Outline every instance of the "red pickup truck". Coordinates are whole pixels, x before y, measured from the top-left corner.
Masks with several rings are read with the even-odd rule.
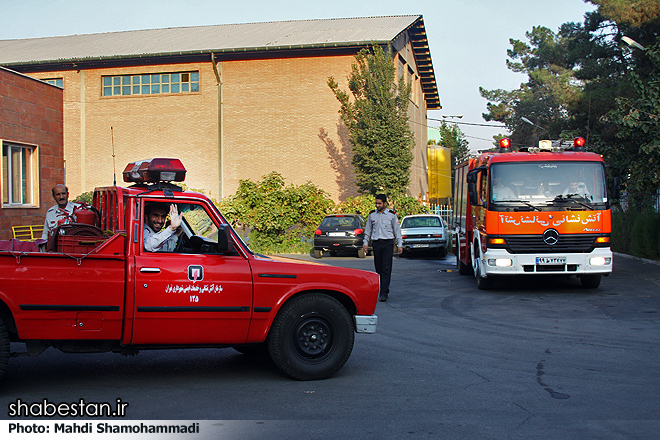
[[[153,159],[129,164],[123,174],[125,181],[134,183],[128,189],[116,186],[96,188],[91,208],[96,212],[94,225],[78,223],[60,226],[46,252],[0,251],[0,378],[12,356],[38,354],[50,346],[65,352],[113,352],[132,354],[144,349],[221,347],[232,347],[243,353],[269,353],[273,361],[284,373],[298,380],[327,379],[343,366],[351,354],[355,332],[375,333],[377,318],[374,314],[379,286],[377,273],[334,267],[300,260],[262,256],[251,251],[208,198],[202,194],[184,191],[173,183],[184,181],[186,170],[178,159]],[[183,216],[180,235],[173,252],[149,252],[144,249],[145,206],[156,202],[175,205]],[[26,352],[11,353],[10,342],[23,342]]]

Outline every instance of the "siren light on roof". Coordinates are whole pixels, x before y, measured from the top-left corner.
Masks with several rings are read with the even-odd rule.
[[[155,158],[151,159],[133,162],[128,164],[123,172],[123,178],[125,182],[144,183],[170,182],[172,181],[181,182],[185,180],[186,170],[182,163],[179,159],[163,158]]]

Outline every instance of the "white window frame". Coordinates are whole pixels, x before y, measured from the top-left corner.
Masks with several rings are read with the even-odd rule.
[[[38,153],[37,146],[0,140],[2,152],[2,160],[0,164],[0,173],[2,176],[2,208],[10,208],[39,207],[39,174]],[[17,192],[17,184],[19,188]]]

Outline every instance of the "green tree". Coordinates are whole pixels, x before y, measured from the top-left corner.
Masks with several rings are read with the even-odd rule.
[[[604,155],[606,163],[617,167],[627,179],[625,185],[633,205],[643,206],[660,185],[657,180],[657,150],[652,146],[657,145],[657,121],[650,116],[658,114],[653,98],[657,85],[657,65],[653,60],[653,49],[660,35],[660,5],[657,1],[609,0],[593,0],[599,7],[597,11],[586,14],[583,23],[564,23],[556,34],[543,26],[535,27],[527,35],[527,42],[510,39],[512,48],[508,52],[507,64],[510,69],[527,75],[527,81],[514,91],[480,89],[482,96],[488,100],[486,119],[504,122],[510,131],[514,146],[531,146],[547,133],[521,121],[524,117],[545,128],[553,139],[565,139],[580,135],[587,137],[588,148]],[[652,49],[646,51],[632,50],[622,42],[625,35]],[[639,112],[639,125],[635,122]]]
[[[629,175],[627,187],[633,198],[628,202],[640,211],[649,206],[660,185],[660,42],[646,49],[644,54],[654,67],[647,73],[630,72],[630,82],[634,92],[634,97],[617,97],[616,106],[605,118],[618,128],[616,135],[623,146],[623,151],[634,154],[621,157],[620,162],[625,161]]]
[[[464,133],[460,129],[457,124],[449,124],[443,120],[441,125],[438,129],[440,133],[440,145],[446,148],[449,148],[451,152],[451,179],[452,195],[453,193],[455,174],[455,166],[470,154],[469,144],[465,137]]]
[[[380,46],[373,45],[371,50],[363,49],[356,56],[348,82],[350,93],[341,90],[333,77],[328,78],[328,84],[341,105],[339,112],[344,123],[349,131],[349,139],[353,146],[353,154],[352,163],[355,168],[358,190],[364,194],[385,193],[395,195],[404,194],[409,183],[413,154],[414,138],[408,122],[408,109],[411,86],[402,78],[396,80],[394,63],[389,50],[385,53]]]
[[[248,180],[241,180],[238,188],[234,195],[223,200],[220,206],[220,210],[232,224],[249,230],[250,245],[255,251],[273,253],[280,252],[305,251],[301,248],[311,238],[315,229],[326,214],[332,210],[334,204],[327,193],[309,182],[299,186],[287,185],[282,175],[272,171],[259,182]]]
[[[452,168],[461,160],[470,154],[469,146],[469,142],[466,140],[465,135],[458,126],[457,124],[450,124],[443,120],[442,123],[438,128],[440,135],[440,145],[451,150]]]

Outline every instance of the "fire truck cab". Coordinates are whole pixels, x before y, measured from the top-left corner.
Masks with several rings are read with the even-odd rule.
[[[485,152],[456,166],[455,181],[453,229],[454,250],[460,275],[474,273],[479,289],[490,289],[498,276],[554,274],[578,276],[585,288],[597,288],[603,275],[607,276],[612,270],[612,253],[610,249],[611,218],[604,163],[600,155],[586,151],[583,138],[576,138],[572,146],[564,147],[561,142],[541,141],[538,148],[526,148],[516,152],[510,149],[510,140],[505,138],[500,143],[499,151]],[[618,181],[614,178],[613,197],[617,198]]]

